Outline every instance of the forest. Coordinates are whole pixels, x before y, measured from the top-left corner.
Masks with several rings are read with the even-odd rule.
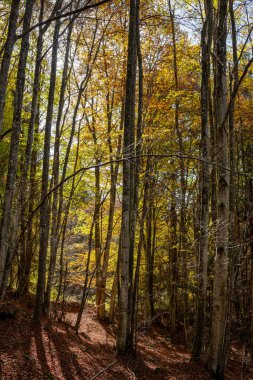
[[[156,379],[229,380],[253,380],[253,8],[251,0],[0,0],[0,332],[0,380]]]

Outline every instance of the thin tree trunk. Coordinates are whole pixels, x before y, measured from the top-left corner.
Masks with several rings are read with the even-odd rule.
[[[118,286],[118,276],[117,269],[114,276],[114,277],[111,294],[110,304],[109,313],[109,320],[112,324],[114,319],[115,313],[115,309],[116,301]]]
[[[19,11],[20,0],[12,0],[9,21],[8,32],[6,40],[4,47],[4,51],[0,69],[0,134],[3,126],[3,122],[5,103],[5,99],[7,87],[9,67],[10,66],[11,58],[15,41],[15,35],[17,27],[17,22]],[[31,10],[32,12],[32,5]]]
[[[52,52],[51,71],[47,113],[44,140],[44,150],[43,165],[42,178],[41,199],[43,201],[48,191],[49,169],[50,150],[51,138],[51,130],[53,115],[54,98],[55,94],[56,78],[57,63],[58,43],[58,39],[60,27],[60,22],[56,21],[53,39],[54,43]],[[48,243],[49,225],[49,202],[47,198],[43,203],[40,209],[40,238],[39,255],[38,278],[36,294],[36,301],[34,313],[34,320],[39,321],[41,317],[43,307],[46,277],[46,267]]]
[[[34,76],[33,89],[31,112],[29,123],[25,154],[21,170],[22,170],[20,194],[21,210],[21,231],[24,231],[23,238],[20,245],[20,257],[18,281],[18,294],[22,294],[23,292],[28,290],[26,285],[28,281],[29,272],[28,268],[30,268],[31,255],[27,255],[28,251],[26,246],[31,244],[28,239],[28,231],[25,231],[25,228],[27,216],[27,203],[31,203],[29,197],[27,197],[28,177],[28,173],[31,162],[32,149],[34,138],[34,127],[38,111],[38,100],[40,81],[40,72],[43,43],[43,39],[42,26],[39,29],[39,35],[37,40],[36,59]],[[39,20],[42,21],[44,12],[44,0],[42,0],[41,3]]]
[[[99,166],[96,166],[95,171],[95,208],[94,212],[95,234],[95,250],[96,272],[96,297],[97,315],[99,315],[99,308],[101,300],[100,299],[100,290],[102,285],[101,283],[102,279],[101,278],[102,274],[101,267],[101,250],[100,227],[100,202],[101,204],[100,195],[100,170]],[[96,165],[99,165],[100,161],[98,158],[96,161]]]
[[[176,201],[174,192],[173,191],[171,201],[169,219],[170,225],[169,223],[170,229],[170,244],[169,248],[170,262],[170,280],[171,278],[170,285],[170,334],[172,341],[174,337],[177,330],[178,322],[177,320],[178,316],[178,289],[177,287],[179,274],[178,267],[178,252],[177,245],[178,247],[177,224],[178,224],[177,220]],[[174,177],[177,175],[175,174],[172,176]]]
[[[59,182],[60,139],[60,128],[64,104],[65,93],[67,84],[68,75],[69,57],[70,51],[71,33],[72,35],[73,24],[71,24],[68,31],[66,50],[64,64],[60,94],[58,113],[56,124],[55,139],[54,148],[53,177],[53,187],[57,186]],[[51,292],[52,287],[56,261],[58,244],[58,237],[60,224],[58,221],[58,203],[59,193],[57,189],[53,194],[52,211],[52,226],[50,242],[50,259],[49,270],[46,293],[45,296],[45,308],[48,315],[50,314],[50,310]]]
[[[133,209],[134,215],[135,224],[136,226],[138,212],[139,196],[140,177],[141,165],[142,141],[143,129],[143,67],[141,46],[140,29],[140,1],[138,0],[136,2],[136,47],[137,53],[138,75],[138,109],[137,128],[136,155],[137,157],[135,163],[135,188]],[[131,339],[133,343],[133,350],[136,351],[137,349],[137,332],[136,334],[137,326],[138,298],[139,280],[141,259],[142,247],[142,239],[141,232],[143,235],[143,226],[144,218],[142,218],[141,225],[142,231],[140,232],[139,239],[137,254],[135,274],[132,295],[132,299],[131,332]],[[133,248],[134,250],[134,243]]]
[[[231,24],[232,36],[233,58],[233,67],[230,80],[230,90],[231,104],[229,114],[229,167],[230,171],[229,176],[230,185],[229,190],[229,227],[228,234],[229,245],[228,256],[229,260],[228,271],[228,303],[226,313],[227,313],[226,318],[227,319],[226,326],[224,349],[224,355],[227,356],[231,337],[230,338],[230,333],[234,309],[233,294],[236,264],[238,263],[238,259],[239,253],[235,247],[234,247],[236,239],[236,199],[235,164],[235,139],[234,120],[234,116],[236,97],[233,97],[233,90],[238,84],[239,78],[237,50],[237,35],[235,17],[233,7],[233,1],[229,0],[229,11]]]
[[[186,220],[185,216],[186,212],[186,193],[185,164],[183,159],[180,159],[180,172],[181,194],[180,216],[179,221],[179,240],[178,249],[180,253],[182,262],[182,288],[183,292],[184,318],[185,331],[186,341],[188,340],[187,336],[188,320],[189,315],[188,308],[188,294],[187,287],[188,279],[187,268],[186,245]],[[175,18],[174,13],[172,9],[171,0],[168,0],[170,19],[172,32],[173,54],[174,83],[176,94],[179,90],[179,78],[178,67],[177,48],[176,37],[175,22]],[[180,126],[179,122],[180,110],[180,100],[177,94],[175,97],[175,129],[178,141],[179,153],[180,155],[184,155],[184,149],[182,132]]]
[[[210,178],[210,170],[208,162],[210,161],[209,114],[209,98],[210,62],[210,53],[212,41],[212,0],[206,0],[206,21],[204,22],[201,39],[202,53],[202,73],[201,96],[201,161],[199,187],[200,198],[199,213],[200,218],[199,223],[198,246],[198,259],[199,263],[198,272],[198,302],[194,342],[192,350],[192,360],[199,360],[203,351],[204,345],[206,314],[207,279],[208,249],[208,243],[209,233],[208,229],[209,219]]]
[[[248,242],[248,247],[247,247],[250,252],[250,256],[251,271],[250,275],[248,291],[249,295],[248,310],[249,319],[249,323],[245,326],[246,328],[245,336],[249,336],[248,341],[246,347],[247,352],[249,352],[251,356],[251,361],[253,356],[253,316],[251,312],[253,305],[253,297],[252,276],[253,266],[252,262],[253,252],[253,238],[252,240],[253,232],[253,173],[253,144],[251,140],[247,145],[245,151],[247,159],[246,162],[246,172],[251,174],[246,181],[246,213],[248,221],[246,236]]]
[[[153,268],[152,245],[152,230],[153,208],[153,178],[150,178],[151,175],[149,174],[153,172],[153,164],[149,155],[147,159],[146,172],[146,181],[144,191],[144,200],[143,200],[145,207],[145,216],[146,232],[144,248],[145,250],[145,271],[146,269],[145,278],[145,314],[145,323],[147,327],[151,326],[153,315],[154,317],[153,294]],[[148,156],[150,152],[148,149]]]
[[[121,243],[119,253],[119,280],[120,284],[119,295],[119,316],[120,314],[117,342],[117,350],[119,354],[123,354],[132,349],[133,342],[129,342],[129,329],[130,325],[129,320],[129,299],[131,288],[132,259],[130,256],[130,243],[131,231],[130,227],[132,207],[131,190],[132,190],[131,181],[131,165],[129,161],[125,159],[123,162],[123,189],[122,210]],[[135,98],[136,54],[136,0],[130,0],[130,16],[128,42],[128,58],[126,84],[125,107],[124,138],[124,148],[123,157],[127,158],[132,149],[131,144],[133,142],[135,106],[134,103]]]
[[[78,331],[80,326],[82,317],[86,303],[87,299],[88,286],[89,274],[90,262],[91,258],[92,244],[93,231],[95,223],[95,216],[96,218],[95,211],[94,211],[92,224],[90,230],[88,246],[88,253],[86,265],[85,274],[85,279],[83,289],[81,302],[77,317],[77,319],[75,325],[75,330]]]
[[[116,199],[117,183],[119,167],[119,162],[115,164],[111,163],[110,168],[110,182],[111,186],[110,197],[110,202],[108,220],[107,233],[105,245],[104,250],[104,254],[102,270],[101,288],[100,290],[98,315],[101,320],[105,319],[105,309],[106,291],[107,273],[109,261],[111,239],[112,239],[113,226],[115,205]],[[113,150],[111,138],[112,124],[112,115],[114,100],[114,95],[112,96],[111,105],[110,102],[109,92],[107,98],[107,104],[108,126],[108,142],[110,157],[113,161]],[[117,148],[116,159],[119,159],[121,155],[122,145],[122,135],[120,134],[118,140]],[[124,122],[124,102],[122,102],[122,106],[121,119],[119,131],[120,132],[123,130]]]
[[[2,302],[4,298],[7,288],[11,272],[13,258],[15,247],[16,233],[18,226],[18,222],[20,215],[20,208],[16,200],[15,210],[12,214],[12,220],[11,222],[13,227],[11,232],[10,239],[10,244],[8,248],[7,253],[5,269],[3,279],[1,284],[0,293],[0,302]]]
[[[135,133],[134,121],[133,125],[130,154],[137,157],[134,161],[134,165],[130,166],[131,171],[130,175],[131,181],[131,208],[130,231],[130,245],[129,252],[130,260],[129,264],[130,272],[129,271],[130,277],[129,281],[131,285],[129,293],[129,303],[128,307],[129,311],[129,316],[128,325],[130,346],[134,350],[136,345],[135,330],[135,323],[133,323],[136,314],[134,300],[135,297],[133,280],[135,241],[135,236],[137,221],[139,198],[140,173],[142,145],[142,128],[143,98],[143,74],[142,59],[140,33],[140,22],[139,18],[140,8],[140,1],[136,0],[135,42],[136,46],[136,51],[134,64],[135,70],[133,80],[133,86],[136,87],[136,75],[137,63],[138,65],[138,110],[136,130]],[[135,93],[133,99],[133,113],[135,106]],[[133,114],[133,121],[135,116]]]
[[[18,70],[16,84],[16,90],[14,100],[14,105],[12,129],[9,158],[8,167],[8,171],[5,189],[3,210],[1,223],[0,238],[0,286],[2,281],[4,272],[7,253],[7,250],[10,244],[10,233],[12,209],[15,189],[15,183],[18,164],[18,156],[21,127],[21,119],[23,100],[25,80],[26,70],[26,64],[29,48],[29,35],[26,35],[22,40],[18,66]],[[23,29],[25,29],[30,26],[33,8],[35,0],[26,2],[25,15],[24,14]],[[4,297],[4,294],[0,295]]]
[[[114,215],[116,196],[116,187],[117,181],[119,164],[116,164],[114,169],[114,165],[111,165],[111,181],[110,202],[107,232],[106,241],[104,251],[104,256],[102,270],[101,286],[100,288],[98,305],[98,316],[101,320],[105,319],[105,309],[106,287],[106,279],[109,261],[110,247],[112,237],[113,227]]]
[[[224,369],[226,361],[226,355],[224,355],[225,332],[226,324],[227,290],[228,264],[228,243],[229,203],[229,186],[228,163],[228,152],[227,123],[223,123],[227,105],[226,58],[227,19],[227,0],[220,0],[218,14],[217,41],[217,50],[216,54],[217,58],[217,123],[218,127],[217,150],[217,161],[220,165],[218,169],[218,215],[216,244],[215,271],[213,298],[213,307],[210,346],[208,362],[209,369],[221,380],[224,376]]]

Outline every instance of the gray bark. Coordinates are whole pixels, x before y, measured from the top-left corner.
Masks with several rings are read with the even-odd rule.
[[[229,212],[229,185],[228,162],[228,148],[227,123],[223,123],[227,107],[227,90],[226,67],[226,49],[227,27],[227,12],[228,4],[227,0],[220,0],[218,12],[217,41],[217,49],[216,53],[217,59],[217,107],[216,111],[217,115],[217,162],[219,162],[218,173],[218,211],[216,249],[214,275],[213,308],[209,357],[208,361],[208,365],[211,371],[219,378],[223,378],[226,357],[224,352],[226,321],[227,293],[228,261],[228,234]]]
[[[186,178],[186,170],[184,160],[181,158],[179,163],[180,169],[181,197],[180,211],[179,224],[179,232],[178,249],[181,257],[182,265],[182,279],[183,299],[183,303],[184,311],[183,309],[186,342],[188,340],[187,336],[188,318],[189,314],[188,309],[188,294],[187,290],[188,276],[187,270],[186,243],[186,216],[185,218],[186,210],[186,189],[187,185]],[[171,0],[168,0],[170,18],[172,33],[173,55],[174,84],[174,88],[177,93],[180,89],[179,83],[178,60],[176,34],[175,15],[172,9]],[[175,100],[175,113],[174,117],[175,127],[179,151],[179,155],[184,155],[184,148],[182,131],[180,125],[180,100],[177,94]]]
[[[26,64],[29,48],[29,34],[22,39],[18,67],[16,86],[16,90],[14,100],[13,120],[8,167],[8,171],[4,197],[4,201],[0,233],[0,284],[1,284],[3,277],[7,252],[10,242],[10,233],[12,209],[15,188],[15,184],[18,162],[18,156],[21,127],[21,119],[23,100],[25,80],[26,70]],[[35,0],[27,1],[24,15],[23,28],[24,29],[30,26],[33,8]]]
[[[115,164],[111,163],[110,168],[110,182],[111,186],[110,197],[110,202],[108,220],[107,232],[105,245],[104,249],[104,253],[102,269],[100,289],[98,298],[99,298],[98,316],[101,320],[105,319],[105,311],[106,291],[107,273],[109,261],[110,249],[111,242],[113,230],[114,214],[116,198],[117,182],[119,167],[119,163]],[[114,102],[114,93],[112,96],[111,105],[110,102],[110,97],[108,92],[107,97],[107,104],[108,126],[108,140],[107,138],[109,149],[110,157],[113,161],[113,151],[111,138],[112,126],[112,114]],[[121,134],[118,139],[117,152],[116,157],[119,158],[121,153],[122,137]],[[120,127],[120,132],[123,128],[124,107],[122,107],[122,111]]]
[[[50,218],[49,213],[49,203],[48,198],[45,198],[48,192],[49,170],[50,151],[51,139],[51,130],[53,115],[54,98],[55,94],[56,77],[57,63],[58,41],[60,26],[60,22],[57,20],[55,27],[53,39],[54,43],[52,51],[50,85],[49,89],[47,113],[46,119],[44,141],[44,149],[41,194],[41,200],[44,200],[40,209],[40,234],[39,257],[38,275],[36,295],[36,303],[34,313],[34,320],[39,321],[41,317],[43,307],[46,276],[46,267],[48,243],[49,225]]]
[[[55,133],[54,151],[53,174],[53,187],[58,186],[59,180],[60,138],[61,134],[60,129],[64,104],[65,93],[67,84],[68,74],[69,58],[71,37],[73,26],[73,24],[70,25],[68,32],[65,57],[62,78],[58,111]],[[58,245],[58,238],[60,226],[60,222],[58,218],[58,207],[59,191],[57,190],[53,192],[52,213],[52,225],[50,241],[50,260],[48,277],[46,293],[45,298],[45,308],[48,315],[49,315],[50,311],[51,292],[53,281],[55,269],[57,253]]]
[[[39,35],[37,41],[36,58],[34,75],[33,90],[31,110],[25,153],[21,167],[22,172],[20,193],[21,213],[21,230],[23,233],[23,237],[20,246],[20,255],[19,276],[18,293],[21,294],[27,290],[27,280],[29,275],[29,271],[31,258],[30,251],[27,247],[31,244],[28,240],[28,231],[25,231],[25,228],[27,216],[27,205],[30,201],[27,196],[28,178],[28,173],[31,162],[32,149],[34,138],[34,128],[36,119],[38,112],[38,100],[40,81],[40,69],[43,44],[43,37],[42,28],[39,28]],[[43,20],[44,8],[44,0],[41,0],[41,3],[39,20]]]
[[[205,325],[206,317],[207,275],[208,253],[208,243],[209,233],[208,229],[209,219],[210,178],[210,170],[208,162],[210,159],[210,141],[209,118],[209,99],[210,61],[210,53],[212,41],[212,0],[206,0],[206,21],[204,22],[201,39],[202,55],[202,73],[201,96],[201,160],[199,187],[200,199],[199,214],[200,218],[199,223],[198,246],[198,260],[199,264],[198,271],[198,303],[194,342],[192,352],[192,359],[196,360],[200,359],[204,347]]]
[[[17,22],[19,11],[20,0],[13,0],[12,2],[10,14],[7,38],[5,43],[3,56],[0,69],[0,132],[1,134],[3,123],[4,112],[5,102],[5,98],[7,87],[9,67],[10,65],[12,53],[15,42],[15,35],[17,26]],[[32,5],[31,8],[32,10]]]
[[[119,316],[120,314],[117,342],[117,350],[119,354],[123,354],[132,349],[133,342],[129,341],[129,297],[132,285],[131,282],[132,267],[133,263],[130,254],[130,243],[131,231],[130,227],[132,207],[131,190],[132,190],[131,177],[131,165],[129,161],[125,159],[123,162],[123,188],[122,211],[121,238],[119,253],[119,281],[120,285],[119,294]],[[124,137],[124,148],[123,157],[127,158],[131,149],[131,143],[133,142],[134,124],[134,116],[135,112],[134,108],[135,90],[136,60],[136,36],[136,0],[130,0],[130,16],[128,40],[128,58],[126,83],[125,106]]]

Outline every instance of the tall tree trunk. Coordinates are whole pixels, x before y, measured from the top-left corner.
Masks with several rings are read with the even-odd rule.
[[[10,245],[10,233],[12,209],[15,189],[15,184],[18,162],[18,156],[21,127],[21,119],[23,100],[25,80],[26,70],[26,64],[29,48],[29,35],[26,35],[22,40],[18,66],[18,70],[16,84],[16,90],[14,100],[14,105],[12,129],[9,158],[8,167],[8,171],[5,190],[3,210],[1,223],[0,238],[0,286],[2,281],[4,272],[8,246]],[[23,25],[24,30],[30,26],[33,8],[35,0],[27,1],[25,11]],[[2,297],[5,295],[0,291]]]
[[[118,277],[117,270],[114,275],[113,283],[111,293],[110,305],[109,312],[109,321],[112,323],[114,319],[115,313],[115,305],[116,303],[117,291]]]
[[[151,157],[147,157],[146,176],[146,181],[144,191],[145,216],[146,232],[144,248],[145,250],[145,294],[146,292],[145,301],[145,323],[147,327],[151,326],[153,315],[154,317],[153,291],[153,264],[152,241],[152,236],[153,208],[153,184],[154,180],[151,178],[150,173],[153,173],[154,167]],[[148,148],[148,155],[150,154],[150,150]]]
[[[60,127],[61,123],[64,104],[65,93],[67,84],[68,75],[69,57],[70,51],[71,33],[72,35],[73,24],[71,24],[68,31],[67,41],[64,64],[61,86],[59,103],[55,134],[54,152],[53,173],[53,187],[57,186],[59,182],[60,148]],[[50,259],[49,270],[46,293],[45,296],[45,308],[48,315],[49,315],[50,311],[51,291],[52,287],[56,261],[58,244],[58,239],[60,224],[57,213],[58,211],[58,205],[59,191],[57,190],[53,192],[52,213],[52,225],[50,241]]]
[[[247,156],[246,163],[246,172],[251,174],[246,180],[246,206],[247,224],[247,229],[246,236],[248,243],[247,249],[249,250],[250,254],[250,260],[251,270],[249,282],[249,300],[248,304],[249,310],[247,314],[249,315],[248,322],[245,327],[246,329],[245,336],[248,336],[248,341],[246,345],[246,350],[250,355],[252,361],[253,353],[253,316],[251,312],[253,305],[253,296],[252,277],[253,265],[252,261],[253,253],[253,238],[252,240],[253,232],[253,173],[253,144],[252,140],[247,143],[245,148],[246,158]]]
[[[88,254],[86,263],[85,276],[84,284],[83,289],[81,302],[76,321],[75,326],[76,331],[78,331],[80,326],[82,317],[85,307],[87,299],[88,293],[89,272],[91,256],[92,248],[92,240],[94,227],[96,220],[95,221],[96,213],[94,210],[93,218],[90,230],[88,246]],[[95,270],[96,272],[96,267]]]
[[[20,258],[18,282],[18,294],[21,294],[27,290],[27,285],[31,258],[31,254],[27,255],[28,251],[31,252],[30,250],[27,250],[27,245],[31,245],[28,239],[28,231],[25,231],[27,216],[28,204],[31,201],[27,195],[28,180],[29,182],[28,174],[31,161],[32,149],[34,138],[34,127],[38,112],[38,101],[40,81],[40,72],[43,42],[42,26],[39,29],[39,35],[37,40],[36,57],[34,77],[31,113],[29,122],[28,133],[25,152],[25,156],[23,160],[21,169],[22,173],[21,180],[20,196],[21,210],[21,229],[23,236],[20,246]],[[40,14],[39,19],[40,23],[43,19],[44,9],[44,0],[41,0]]]
[[[235,170],[235,140],[234,117],[236,97],[232,95],[234,88],[238,85],[239,77],[237,50],[237,35],[235,18],[233,6],[233,1],[229,0],[229,11],[231,24],[233,56],[233,68],[230,74],[230,90],[231,104],[229,114],[229,165],[230,173],[229,181],[230,179],[229,196],[229,228],[228,232],[229,234],[228,239],[229,243],[228,258],[229,262],[228,269],[228,303],[226,312],[227,316],[225,339],[224,355],[227,355],[230,342],[230,332],[234,309],[234,299],[233,294],[236,264],[238,263],[239,253],[235,247],[236,237],[236,193]]]
[[[5,103],[5,98],[7,87],[9,67],[10,66],[11,58],[15,41],[15,35],[17,27],[17,22],[19,11],[20,0],[12,0],[11,7],[9,19],[8,33],[4,47],[4,51],[0,69],[0,134],[3,126],[3,122]],[[32,5],[31,8],[32,11]]]
[[[108,220],[107,234],[106,239],[104,250],[104,255],[102,269],[101,282],[101,286],[99,294],[99,299],[98,316],[102,321],[105,317],[105,307],[106,293],[105,295],[106,289],[106,280],[109,261],[110,247],[112,236],[113,228],[114,214],[116,198],[116,193],[117,187],[116,189],[118,174],[119,165],[117,162],[116,165],[111,164],[111,181],[110,202]]]
[[[37,163],[38,153],[39,140],[38,135],[39,131],[39,109],[38,109],[35,126],[33,148],[31,156],[30,170],[29,187],[29,194],[28,215],[28,219],[30,222],[27,228],[26,244],[25,249],[26,249],[25,258],[25,262],[20,263],[19,265],[25,265],[21,268],[22,272],[22,282],[20,282],[18,290],[19,294],[26,294],[29,289],[29,280],[32,261],[34,255],[36,251],[37,240],[36,231],[37,224],[37,220],[31,219],[33,212],[36,198],[35,194],[35,190],[38,186],[36,182]]]
[[[44,146],[43,167],[42,176],[41,199],[43,202],[40,209],[40,237],[39,254],[38,277],[36,295],[36,301],[34,313],[34,320],[39,321],[41,317],[43,307],[46,277],[46,267],[48,243],[49,227],[50,218],[49,211],[49,201],[45,198],[47,194],[48,190],[50,156],[51,134],[51,130],[53,115],[54,100],[55,92],[57,63],[58,41],[60,26],[59,20],[57,20],[55,26],[53,39],[54,43],[52,51],[50,85],[48,99],[48,104],[46,120],[44,140]]]
[[[213,91],[209,90],[209,109],[210,131],[210,135],[211,161],[215,162],[217,158],[217,111],[217,61],[216,57],[212,54],[213,79]],[[217,210],[217,167],[213,164],[211,171],[211,196],[210,194],[211,202],[211,215],[213,231],[213,240],[216,236]],[[217,52],[217,10],[213,7],[213,31],[212,35],[213,39],[213,50]]]
[[[129,154],[132,150],[131,145],[134,139],[135,121],[135,88],[136,66],[136,0],[130,0],[130,15],[128,41],[128,58],[126,83],[125,106],[124,137],[124,148],[123,157],[125,158],[123,162],[123,188],[122,211],[121,240],[119,254],[119,281],[120,285],[119,294],[119,324],[117,340],[117,350],[119,354],[123,354],[132,349],[133,342],[129,341],[129,330],[130,326],[129,319],[129,298],[132,286],[131,279],[133,261],[130,255],[130,246],[131,230],[130,225],[132,218],[131,214],[132,210],[132,198],[131,200],[132,191],[131,174],[132,170],[131,165],[128,159]]]
[[[224,369],[226,361],[226,355],[224,355],[225,332],[226,324],[227,290],[228,264],[228,238],[229,208],[229,186],[228,163],[228,147],[227,124],[224,120],[227,107],[227,90],[226,67],[226,49],[227,27],[227,0],[220,0],[218,9],[217,46],[216,56],[217,62],[217,123],[218,128],[217,145],[217,157],[216,159],[219,164],[218,171],[218,214],[217,227],[216,250],[214,276],[213,307],[211,333],[209,358],[208,359],[208,365],[211,371],[221,380],[224,376]]]
[[[137,127],[135,171],[135,185],[134,202],[133,206],[135,225],[137,221],[139,199],[140,175],[142,161],[141,157],[143,146],[142,142],[143,130],[143,63],[141,46],[140,29],[140,0],[136,0],[136,47],[138,70],[138,108]],[[146,215],[142,214],[142,219],[140,223],[140,230],[137,254],[135,274],[132,295],[132,299],[131,332],[131,339],[133,343],[133,348],[135,352],[137,349],[137,329],[138,295],[139,284],[140,270],[142,247],[143,229],[143,225],[145,216]],[[146,208],[144,208],[144,212],[146,212]],[[134,250],[134,243],[133,248]]]
[[[192,359],[199,360],[203,350],[205,333],[206,311],[207,281],[208,246],[209,230],[208,232],[209,216],[210,180],[210,170],[209,166],[210,156],[209,119],[209,98],[210,62],[210,53],[212,41],[212,14],[213,10],[212,0],[206,0],[206,19],[204,23],[201,37],[202,57],[202,73],[201,96],[201,153],[200,172],[199,189],[200,197],[199,214],[200,218],[199,222],[198,251],[198,302],[194,342],[192,350]]]
[[[102,269],[101,285],[99,297],[99,301],[98,316],[101,320],[105,319],[105,311],[106,291],[107,273],[109,261],[110,248],[113,230],[114,212],[115,208],[117,185],[118,174],[119,168],[119,162],[115,164],[111,163],[110,166],[110,182],[111,186],[110,197],[110,202],[108,220],[107,233],[106,240],[104,248],[104,253]],[[110,159],[113,160],[114,156],[111,138],[112,126],[112,120],[114,101],[114,90],[110,102],[110,95],[108,90],[107,97],[107,126],[108,138],[107,138],[110,156]],[[120,133],[118,140],[117,148],[116,159],[119,159],[121,155],[122,145],[122,136]],[[124,103],[122,100],[121,118],[119,131],[122,132],[124,125]],[[108,77],[107,71],[106,67],[106,73]]]
[[[95,171],[95,209],[94,213],[95,233],[95,250],[96,272],[96,297],[97,315],[99,315],[99,308],[101,300],[100,299],[100,290],[102,286],[101,282],[102,280],[101,255],[102,257],[101,250],[100,225],[100,208],[101,204],[100,189],[100,170],[99,166],[96,166]],[[96,159],[96,165],[100,164],[100,160]]]
[[[13,202],[15,207],[13,212],[11,216],[12,229],[10,235],[10,243],[8,248],[7,253],[5,268],[0,290],[0,302],[3,301],[8,285],[11,272],[13,257],[15,250],[16,232],[18,228],[18,221],[20,217],[20,208],[16,198]]]
[[[182,274],[181,279],[182,277],[183,306],[184,310],[183,311],[186,341],[188,340],[187,336],[188,320],[188,293],[187,289],[188,279],[187,267],[186,246],[186,216],[185,218],[186,210],[186,185],[187,187],[185,172],[186,174],[185,164],[183,159],[181,158],[179,163],[180,169],[181,197],[180,211],[179,226],[179,239],[178,248],[181,258]],[[175,93],[176,91],[175,100],[175,116],[174,114],[175,129],[178,141],[179,155],[184,155],[184,148],[182,131],[180,125],[180,100],[177,94],[180,88],[179,85],[178,58],[177,50],[175,17],[174,12],[172,8],[171,0],[168,0],[170,18],[172,34],[173,54],[174,85]]]

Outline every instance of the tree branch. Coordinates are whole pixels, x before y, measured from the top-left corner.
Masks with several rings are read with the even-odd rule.
[[[125,161],[130,161],[133,165],[136,158],[146,157],[150,156],[158,159],[165,158],[170,158],[187,159],[199,161],[208,163],[209,165],[216,166],[223,168],[228,171],[230,171],[230,168],[225,168],[221,165],[216,162],[212,162],[198,157],[193,156],[183,155],[179,153],[172,154],[141,154],[137,156],[131,156],[103,162],[86,167],[83,167],[66,177],[47,193],[36,208],[32,212],[28,220],[25,229],[29,224],[33,217],[44,203],[48,197],[72,178],[83,172],[99,167],[99,168],[107,166],[113,163],[117,163]],[[236,172],[236,174],[243,175],[247,175],[247,173]]]
[[[230,99],[229,103],[227,107],[226,113],[222,122],[220,126],[220,128],[223,128],[228,118],[231,107],[233,102],[244,79],[247,74],[249,69],[253,62],[253,56],[248,62],[244,69],[244,70],[237,84],[236,82],[232,93]]]
[[[7,130],[2,134],[0,136],[0,141],[4,139],[5,136],[9,134],[12,130],[12,128],[11,128]]]
[[[39,22],[35,24],[21,34],[16,36],[16,39],[19,39],[24,37],[24,36],[32,31],[38,27],[52,22],[53,21],[69,16],[78,14],[86,10],[98,7],[99,6],[107,3],[111,1],[112,0],[102,0],[98,2],[93,4],[89,4],[77,9],[61,14],[51,17],[48,19],[41,22]]]
[[[89,379],[89,380],[93,380],[95,379],[110,368],[119,361],[117,360],[114,361],[107,366],[107,367],[100,371],[94,376]]]

